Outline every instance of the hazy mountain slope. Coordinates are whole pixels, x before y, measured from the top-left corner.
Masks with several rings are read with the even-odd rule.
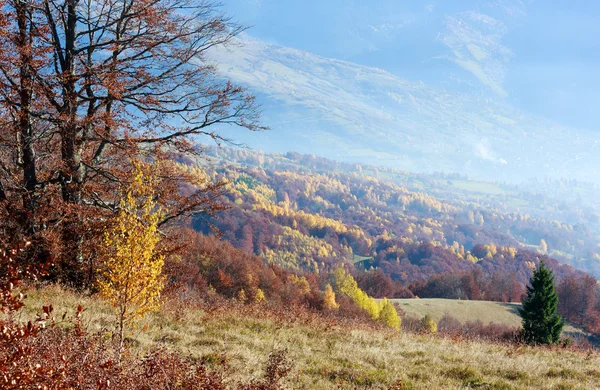
[[[291,148],[306,153],[315,153],[348,161],[369,162],[417,171],[457,171],[481,177],[512,180],[534,176],[573,177],[589,181],[598,163],[597,142],[590,132],[567,128],[530,115],[492,98],[480,98],[469,94],[450,92],[401,78],[382,70],[313,55],[306,52],[246,39],[241,46],[212,52],[210,57],[220,64],[219,70],[225,76],[248,87],[257,94],[263,105],[265,122],[273,131],[258,135],[237,134],[233,137],[251,146],[273,151],[286,151]]]

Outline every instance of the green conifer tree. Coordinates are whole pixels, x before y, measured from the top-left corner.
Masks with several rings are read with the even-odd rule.
[[[533,275],[527,288],[527,295],[523,302],[522,307],[519,312],[522,319],[523,326],[522,335],[525,342],[529,344],[555,344],[559,342],[564,322],[557,312],[558,296],[555,290],[554,279],[552,271],[546,267],[545,263],[542,261],[539,267],[535,270]]]

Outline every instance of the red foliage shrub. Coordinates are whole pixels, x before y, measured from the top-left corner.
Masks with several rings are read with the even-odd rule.
[[[13,259],[18,255],[19,248],[0,253],[0,314],[0,388],[5,389],[127,389],[140,390],[181,388],[190,389],[222,390],[226,388],[222,375],[204,366],[186,359],[177,354],[156,348],[143,357],[139,357],[127,347],[119,357],[118,349],[113,340],[107,339],[102,333],[88,334],[81,324],[80,315],[83,309],[80,305],[74,318],[61,319],[65,326],[59,326],[52,316],[52,306],[43,307],[43,314],[38,316],[36,321],[23,324],[18,321],[16,314],[23,306],[23,296],[17,289],[24,277],[35,277],[40,271],[18,265]],[[248,384],[237,384],[234,388],[253,390],[273,390],[282,388],[279,382],[291,371],[291,362],[284,351],[275,351],[270,357],[263,378]]]

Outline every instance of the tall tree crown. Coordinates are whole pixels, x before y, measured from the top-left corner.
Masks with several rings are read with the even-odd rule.
[[[218,142],[227,140],[217,131],[221,125],[234,125],[251,130],[264,129],[258,124],[259,114],[254,99],[241,88],[217,77],[214,66],[205,58],[210,48],[228,43],[244,29],[233,23],[209,0],[0,0],[0,182],[0,211],[6,236],[26,235],[57,246],[52,251],[65,247],[66,266],[77,266],[94,251],[88,247],[99,235],[101,223],[116,212],[118,205],[115,195],[129,181],[127,161],[132,157],[155,161],[187,158],[188,163],[198,156],[195,136],[206,136]],[[199,185],[191,171],[165,165],[163,186],[169,190],[157,192],[157,201],[164,209],[164,222],[197,212],[212,210],[224,184],[205,181]]]

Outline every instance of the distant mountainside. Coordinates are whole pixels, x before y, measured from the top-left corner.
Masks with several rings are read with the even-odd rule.
[[[600,305],[575,306],[579,303],[594,302],[597,280],[584,272],[600,275],[600,236],[589,228],[598,224],[598,218],[536,193],[532,193],[513,185],[471,180],[457,174],[416,174],[394,169],[336,162],[328,159],[291,152],[284,154],[258,152],[231,148],[212,148],[203,146],[204,164],[192,169],[228,185],[227,194],[220,199],[228,209],[215,215],[198,215],[191,226],[197,231],[209,236],[219,231],[220,237],[244,253],[256,255],[267,264],[323,278],[343,263],[352,270],[359,287],[370,296],[378,298],[441,298],[511,302],[520,302],[535,268],[543,261],[554,271],[565,317],[595,333],[600,329]],[[216,280],[228,280],[214,263],[210,262],[214,268]],[[580,184],[572,180],[569,184],[575,190]],[[547,219],[544,215],[551,215],[559,219]],[[179,160],[184,165],[194,161]],[[525,212],[529,209],[540,217]]]
[[[344,261],[359,263],[358,268],[387,267],[389,274],[406,284],[444,272],[472,269],[474,264],[491,274],[500,269],[506,274],[517,272],[519,281],[526,284],[531,264],[546,254],[578,269],[600,275],[600,257],[597,213],[514,186],[490,182],[467,180],[465,176],[437,174],[426,175],[364,165],[346,164],[314,156],[295,153],[273,154],[228,148],[207,148],[204,153],[214,161],[207,168],[211,176],[227,180],[232,186],[225,202],[233,208],[215,218],[198,218],[195,224],[197,229],[208,234],[213,226],[218,227],[226,240],[271,262],[290,268],[317,271]],[[576,192],[577,182],[571,182],[570,187]]]
[[[284,152],[292,148],[302,153],[314,153],[343,161],[370,163],[421,172],[458,172],[481,178],[514,181],[533,177],[574,178],[580,180],[596,180],[596,169],[600,162],[597,137],[592,132],[565,127],[521,111],[503,102],[501,98],[485,98],[461,92],[450,92],[418,82],[406,80],[383,70],[314,55],[310,53],[252,40],[244,40],[231,50],[221,49],[210,52],[210,58],[215,61],[221,74],[237,83],[245,85],[256,94],[263,105],[264,121],[273,130],[260,134],[234,134],[233,139],[263,150]]]

